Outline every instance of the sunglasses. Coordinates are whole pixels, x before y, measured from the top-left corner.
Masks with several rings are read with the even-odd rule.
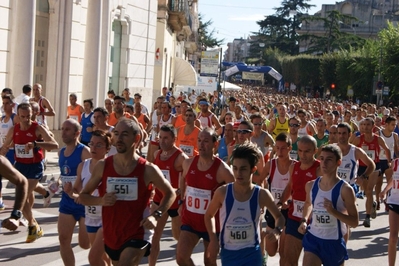
[[[257,126],[262,126],[262,123],[255,123],[252,125]]]
[[[300,127],[300,125],[298,124],[289,124],[289,127]]]
[[[241,129],[240,131],[240,129],[236,131],[238,134],[245,134],[252,133],[252,131],[248,129]]]

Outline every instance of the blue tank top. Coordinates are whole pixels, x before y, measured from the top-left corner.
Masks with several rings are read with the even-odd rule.
[[[228,153],[227,144],[226,146],[225,138],[222,138],[220,141],[218,149],[219,158],[223,160],[225,162],[228,157]]]
[[[82,162],[81,158],[82,152],[85,147],[83,144],[79,143],[78,144],[73,152],[70,156],[64,156],[65,146],[61,149],[59,157],[59,163],[61,175],[61,179],[63,186],[67,182],[71,182],[73,186],[77,176],[77,171],[78,165]],[[67,206],[71,209],[76,208],[82,209],[84,213],[84,206],[75,203],[73,199],[69,197],[66,193],[62,193],[62,198],[60,202],[60,208]]]
[[[92,132],[87,132],[87,128],[89,127],[93,127],[94,125],[91,121],[92,115],[93,117],[93,112],[92,112],[86,117],[85,113],[83,114],[82,115],[81,122],[80,122],[82,126],[81,137],[81,141],[85,142],[89,142],[91,140]]]

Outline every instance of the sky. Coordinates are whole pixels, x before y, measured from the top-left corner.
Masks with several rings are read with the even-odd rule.
[[[281,3],[281,0],[229,0],[198,0],[198,11],[203,17],[205,22],[212,19],[213,23],[208,30],[215,29],[215,36],[219,39],[225,39],[224,43],[222,47],[226,47],[227,43],[232,41],[236,38],[246,38],[253,32],[259,32],[259,27],[256,21],[263,20],[265,16],[275,14],[274,7],[279,7]],[[321,9],[322,4],[335,4],[335,0],[311,0],[306,3],[316,6],[309,10],[309,14],[313,14]]]

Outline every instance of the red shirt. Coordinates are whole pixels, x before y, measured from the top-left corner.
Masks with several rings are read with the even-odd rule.
[[[26,143],[31,142],[38,140],[38,138],[36,135],[36,130],[38,126],[39,126],[37,122],[32,122],[31,126],[26,130],[21,130],[19,123],[15,125],[13,135],[13,140],[15,148],[15,161],[26,164],[38,163],[42,161],[44,157],[43,154],[43,150],[40,148],[35,148],[29,151],[26,151],[25,146]]]
[[[217,182],[216,175],[219,167],[222,162],[219,158],[215,157],[212,165],[208,170],[204,171],[199,170],[197,164],[198,164],[199,156],[195,156],[186,175],[186,194],[185,201],[182,207],[182,225],[189,225],[194,230],[200,232],[207,232],[204,221],[204,215],[209,205],[215,190],[222,185]],[[219,219],[217,218],[216,221],[216,226],[218,232],[219,230]],[[214,216],[219,217],[219,214]]]
[[[120,249],[123,244],[132,239],[140,240],[144,240],[151,242],[153,232],[144,228],[140,223],[144,218],[150,215],[150,199],[152,186],[146,186],[144,179],[144,175],[146,160],[142,158],[139,159],[135,168],[130,174],[124,176],[120,175],[115,171],[113,161],[114,155],[105,159],[104,170],[101,183],[98,188],[100,197],[103,197],[106,192],[116,191],[118,200],[113,206],[102,206],[102,217],[104,236],[104,244],[110,248],[116,250]]]
[[[317,179],[317,175],[316,171],[320,164],[319,160],[315,160],[312,166],[305,170],[300,169],[301,162],[295,162],[291,178],[292,184],[292,202],[290,203],[288,217],[299,222],[302,218],[303,209],[304,203],[306,199],[306,193],[305,186],[307,182]]]
[[[381,160],[379,160],[380,147],[378,142],[378,138],[379,136],[375,134],[373,134],[373,139],[371,142],[367,142],[366,143],[365,138],[363,133],[361,136],[360,134],[360,140],[358,146],[358,147],[362,148],[371,159],[376,163],[377,163]],[[360,160],[359,161],[359,166],[366,166],[366,164]]]
[[[154,161],[154,164],[158,166],[161,170],[164,175],[164,176],[171,184],[173,188],[177,189],[179,186],[179,174],[182,172],[177,171],[174,166],[176,158],[183,152],[179,149],[177,149],[171,157],[164,161],[160,159],[160,156],[162,152],[162,150],[159,151]],[[160,203],[163,197],[163,194],[157,189],[155,189],[155,194],[153,200],[156,203]],[[176,198],[176,199],[170,208],[171,209],[178,209],[178,198]]]

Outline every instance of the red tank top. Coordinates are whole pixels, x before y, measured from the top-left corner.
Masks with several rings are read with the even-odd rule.
[[[182,207],[182,225],[189,225],[194,230],[200,232],[207,232],[204,221],[204,215],[209,205],[215,190],[222,185],[217,182],[216,175],[219,167],[222,162],[219,158],[215,157],[213,164],[207,171],[200,171],[197,166],[199,158],[199,156],[195,156],[186,175],[186,194],[185,201]],[[219,216],[217,213],[216,218],[216,228],[219,233]]]
[[[144,240],[151,242],[153,232],[139,225],[143,218],[150,215],[150,208],[149,208],[152,186],[146,186],[144,179],[144,175],[146,160],[142,158],[139,159],[135,168],[130,174],[124,176],[120,175],[115,171],[113,161],[114,155],[105,159],[104,172],[103,171],[102,181],[98,187],[100,197],[103,197],[106,192],[116,191],[118,200],[113,206],[102,206],[102,216],[104,235],[104,244],[110,248],[116,250],[120,249],[123,244],[132,239],[140,240]]]
[[[179,186],[179,174],[182,172],[178,172],[175,168],[174,165],[176,158],[183,152],[179,149],[177,149],[171,157],[164,161],[160,159],[160,157],[162,150],[159,151],[154,161],[154,164],[158,166],[161,170],[164,176],[171,184],[173,188],[177,189]],[[153,200],[156,203],[160,203],[163,197],[163,194],[157,189],[155,189],[155,194]],[[178,198],[176,198],[176,199],[170,208],[171,209],[178,209]]]
[[[358,147],[362,148],[371,159],[376,163],[377,163],[381,160],[379,160],[380,147],[378,143],[378,135],[374,134],[373,135],[373,139],[371,142],[367,142],[366,143],[365,138],[363,133],[361,136],[360,134],[360,140],[358,146]],[[366,165],[363,161],[359,160],[359,166],[366,166]]]
[[[302,218],[303,209],[306,198],[306,193],[305,186],[308,181],[316,180],[317,176],[316,171],[320,164],[319,160],[315,160],[312,166],[305,170],[300,169],[301,162],[297,162],[295,163],[291,178],[292,186],[292,202],[290,203],[288,217],[299,222]]]
[[[32,123],[28,130],[21,130],[19,123],[15,125],[13,135],[13,140],[15,148],[15,161],[26,164],[38,163],[42,161],[44,157],[43,154],[43,150],[40,148],[35,148],[29,151],[26,151],[25,146],[26,143],[31,142],[38,140],[38,138],[36,135],[36,130],[38,126],[38,122],[32,122]]]

